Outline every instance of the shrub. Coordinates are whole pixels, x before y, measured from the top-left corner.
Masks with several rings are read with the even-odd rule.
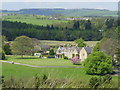
[[[76,56],[71,59],[71,60],[73,64],[80,64],[80,60],[78,56]]]
[[[4,76],[0,76],[0,85],[4,83]]]
[[[9,44],[5,44],[3,47],[3,49],[6,55],[12,55],[11,48],[10,50],[10,45]]]
[[[5,60],[5,53],[2,49],[2,51],[0,51],[0,56],[3,56],[1,57],[0,58],[1,60]]]
[[[84,63],[85,69],[87,74],[93,74],[100,75],[104,75],[110,73],[112,73],[113,70],[112,67],[113,69],[112,65],[112,61],[111,57],[107,55],[102,52],[98,51],[99,52],[95,52],[89,55],[87,59],[86,59]]]
[[[99,51],[100,49],[100,43],[97,43],[93,49],[93,52]]]
[[[55,55],[55,53],[53,49],[50,49],[49,54],[50,55]]]
[[[114,63],[118,66],[120,66],[120,49],[119,47],[116,51],[116,56],[117,56],[114,61],[117,61]]]
[[[68,57],[65,56],[62,58],[66,59],[70,59]]]
[[[63,53],[62,56],[63,60],[65,56]]]

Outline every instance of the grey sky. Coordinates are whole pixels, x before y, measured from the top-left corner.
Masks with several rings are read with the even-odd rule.
[[[72,1],[77,2],[118,2],[120,0],[3,0],[3,2],[74,2]]]
[[[117,12],[118,8],[118,2],[3,2],[2,5],[2,9],[7,10],[16,10],[26,8],[65,8],[69,9],[76,8],[90,8],[99,9],[103,9],[116,10]]]

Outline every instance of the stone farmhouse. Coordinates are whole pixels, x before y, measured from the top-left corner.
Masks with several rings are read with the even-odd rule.
[[[79,58],[82,62],[83,61],[88,57],[88,55],[92,53],[92,51],[93,47],[81,47],[81,48],[76,46],[73,46],[69,47],[59,47],[56,52],[56,58],[62,58],[63,56],[63,55],[69,58],[73,58],[75,56],[79,56]]]

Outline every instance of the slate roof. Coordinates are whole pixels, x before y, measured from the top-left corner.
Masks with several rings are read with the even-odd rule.
[[[84,48],[88,54],[92,53],[93,47],[84,47]]]
[[[57,49],[61,51],[68,50],[66,51],[75,50],[75,48],[78,52],[83,48],[75,47],[77,46],[73,46],[71,47],[60,47]]]
[[[80,52],[82,48],[78,47],[75,49],[79,52]]]
[[[59,46],[58,51],[62,51],[61,52],[74,50],[76,49],[78,53],[80,52],[83,47],[79,48],[81,47],[71,46],[73,47],[60,47]],[[84,47],[84,48],[88,54],[92,53],[93,47]]]

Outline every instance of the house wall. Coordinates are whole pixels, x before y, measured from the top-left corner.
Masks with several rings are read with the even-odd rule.
[[[70,50],[69,50],[65,52],[64,55],[69,58],[72,58],[72,53],[74,53]]]
[[[73,52],[72,57],[74,53],[74,57],[75,56],[79,55],[78,51],[75,49]]]
[[[87,58],[87,55],[88,57],[86,50],[83,48],[82,48],[79,54],[79,56],[82,62],[83,61]]]
[[[78,53],[76,49],[74,50],[67,50],[64,54],[65,56],[69,58],[73,58],[73,53],[75,57]]]

